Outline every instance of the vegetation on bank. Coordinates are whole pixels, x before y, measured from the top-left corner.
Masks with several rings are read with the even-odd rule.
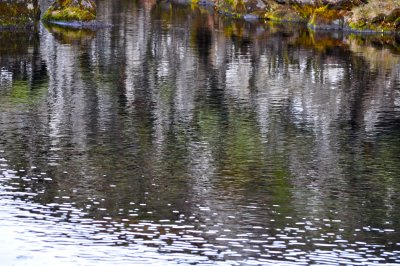
[[[212,0],[212,3],[219,12],[231,16],[247,18],[247,17],[271,20],[276,21],[286,21],[307,23],[313,29],[354,31],[365,32],[395,32],[400,31],[400,0],[388,0],[384,1],[378,0],[344,0],[340,1],[328,0],[315,1],[295,0],[290,1],[282,0]],[[205,2],[200,1],[200,4]]]
[[[384,1],[378,0],[320,0],[316,1],[302,0],[190,0],[196,4],[213,6],[218,12],[235,18],[254,19],[263,19],[275,21],[286,21],[307,23],[313,29],[354,31],[365,32],[400,32],[400,0],[388,0]],[[96,21],[96,5],[94,0],[56,0],[42,16],[42,20],[50,22],[84,22]],[[32,24],[40,19],[40,12],[37,0],[24,0],[18,1],[0,0],[0,27]]]

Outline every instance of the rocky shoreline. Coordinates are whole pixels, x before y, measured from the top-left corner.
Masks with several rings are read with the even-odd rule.
[[[377,0],[293,0],[201,0],[194,0],[195,3],[204,6],[211,6],[216,9],[219,13],[230,17],[241,18],[247,20],[254,20],[258,19],[282,22],[293,22],[306,24],[313,30],[354,32],[359,33],[381,33],[392,34],[400,31],[400,1],[392,0],[383,1]]]
[[[307,25],[310,29],[318,31],[338,31],[362,33],[380,33],[391,34],[400,32],[400,0],[394,0],[306,0],[192,0],[187,2],[214,9],[222,15],[250,21],[261,20],[302,23]],[[92,0],[56,0],[40,17],[40,9],[38,0],[21,0],[17,1],[7,0],[0,0],[0,29],[12,29],[16,28],[31,29],[41,19],[47,22],[75,28],[90,27],[97,27],[102,24],[96,21],[96,3]]]

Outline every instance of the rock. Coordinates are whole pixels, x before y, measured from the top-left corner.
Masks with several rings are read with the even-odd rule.
[[[393,10],[392,11],[386,18],[385,21],[390,22],[395,22],[399,17],[400,19],[400,8],[397,8]]]
[[[292,2],[303,5],[312,5],[317,7],[326,6],[332,9],[339,9],[343,10],[356,6],[363,4],[367,2],[367,0],[317,0],[319,1],[313,0],[292,0]]]
[[[379,14],[373,18],[372,18],[371,22],[376,24],[379,23],[383,22],[385,19],[385,15],[381,13],[382,14]]]
[[[37,21],[39,21],[40,15],[40,9],[37,0],[22,0],[18,1],[6,0],[0,0],[0,28],[11,28],[30,27],[34,26]]]
[[[266,18],[273,21],[283,21],[302,22],[306,22],[306,19],[299,14],[291,5],[281,5],[266,13]]]
[[[207,6],[205,7],[209,6],[212,7],[216,5],[211,1],[205,0],[201,0],[197,3],[202,6]]]
[[[245,7],[245,13],[251,13],[261,10],[265,9],[266,7],[265,3],[259,0],[243,0],[243,3]]]
[[[48,8],[43,16],[43,20],[48,21],[74,21],[87,22],[92,21],[96,19],[96,3],[92,0],[58,0]]]
[[[247,14],[243,16],[243,19],[247,21],[251,22],[259,20],[259,16],[258,16],[254,14]]]

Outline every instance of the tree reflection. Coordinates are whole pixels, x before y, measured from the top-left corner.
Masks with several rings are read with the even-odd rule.
[[[398,128],[393,124],[398,122],[400,105],[398,59],[393,53],[394,46],[384,41],[383,47],[361,45],[356,37],[313,33],[305,29],[291,29],[292,25],[252,24],[221,18],[197,8],[169,3],[99,1],[99,16],[107,19],[115,26],[82,36],[75,41],[58,32],[44,30],[39,43],[26,46],[16,44],[5,49],[11,59],[1,58],[2,66],[8,67],[7,71],[1,70],[0,86],[5,97],[1,102],[11,102],[1,116],[2,143],[7,150],[7,154],[18,168],[36,166],[54,177],[54,182],[37,200],[43,203],[54,202],[54,197],[74,192],[74,202],[82,208],[91,204],[89,199],[105,199],[102,205],[110,216],[116,219],[129,216],[132,222],[139,220],[178,219],[177,208],[186,216],[194,215],[209,225],[222,224],[232,232],[223,234],[234,236],[252,226],[283,228],[303,219],[328,218],[342,220],[349,238],[353,238],[352,230],[367,225],[381,227],[388,224],[398,227],[399,215],[396,211],[400,202],[394,197],[398,192]],[[13,97],[33,99],[38,105],[29,112],[20,111],[29,104],[12,101]],[[88,215],[100,219],[103,213],[93,204],[87,209]],[[143,204],[132,214],[132,203]],[[208,207],[210,212],[200,210],[199,206]],[[37,98],[32,88],[40,88]],[[19,55],[28,56],[29,60],[21,60]]]

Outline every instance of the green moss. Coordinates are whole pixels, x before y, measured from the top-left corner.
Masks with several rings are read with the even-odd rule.
[[[351,29],[356,30],[363,30],[367,29],[367,22],[364,20],[357,20],[359,21],[350,22],[349,25]]]
[[[91,12],[87,10],[82,9],[78,7],[67,7],[61,10],[54,10],[51,8],[47,10],[43,16],[43,20],[48,20],[48,21],[52,20],[57,21],[90,21],[95,19],[96,15]]]

